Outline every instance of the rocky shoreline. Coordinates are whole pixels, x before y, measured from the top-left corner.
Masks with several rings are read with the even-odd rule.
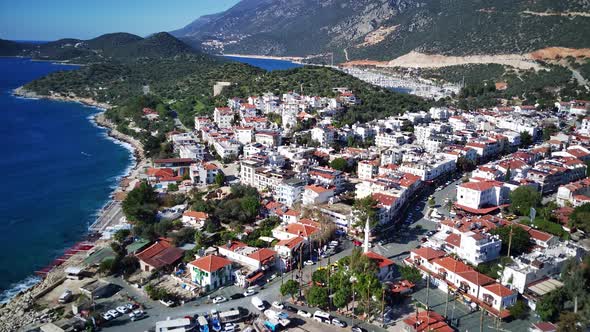
[[[34,286],[18,294],[8,302],[0,305],[0,332],[16,331],[32,324],[36,324],[54,321],[58,318],[57,314],[48,308],[40,311],[35,308],[35,301],[38,296],[62,281],[65,267],[77,265],[80,261],[79,255],[74,255],[62,265],[55,268],[40,282]],[[135,164],[131,170],[121,180],[133,178],[137,178],[140,172],[147,164],[145,157],[143,146],[139,141],[132,137],[117,131],[115,124],[106,118],[105,111],[113,106],[87,98],[78,98],[74,96],[65,96],[54,94],[48,96],[35,93],[20,87],[13,91],[13,95],[25,98],[41,98],[69,102],[78,102],[90,106],[102,109],[102,111],[98,113],[91,119],[96,125],[107,129],[109,136],[118,141],[131,145],[135,159]],[[112,193],[121,190],[121,184]],[[100,217],[101,216],[97,216],[97,221]]]

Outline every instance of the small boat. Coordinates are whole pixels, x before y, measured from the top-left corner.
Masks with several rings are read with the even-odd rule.
[[[211,323],[213,331],[220,332],[222,328],[219,319],[217,317],[213,317],[211,321]]]

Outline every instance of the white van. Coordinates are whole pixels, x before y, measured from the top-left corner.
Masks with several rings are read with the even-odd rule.
[[[327,313],[320,310],[318,310],[314,312],[313,317],[315,320],[324,323],[330,323],[330,315]]]
[[[252,306],[253,304],[255,308],[261,311],[265,310],[265,306],[263,302],[259,297],[255,296],[251,299]]]

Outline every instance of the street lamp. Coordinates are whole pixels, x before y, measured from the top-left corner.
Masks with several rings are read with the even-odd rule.
[[[353,275],[352,275],[349,280],[352,285],[352,306],[351,323],[351,327],[355,326],[354,325],[354,315],[355,297],[355,292],[354,285],[357,281],[357,278]]]

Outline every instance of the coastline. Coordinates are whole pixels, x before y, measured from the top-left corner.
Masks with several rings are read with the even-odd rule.
[[[299,63],[305,58],[303,57],[290,57],[270,56],[256,55],[234,54],[221,54],[222,57],[229,57],[246,58],[261,59],[278,60],[294,62]]]
[[[88,118],[95,126],[107,129],[106,135],[120,144],[127,146],[134,157],[133,163],[120,178],[116,187],[112,190],[106,203],[97,213],[95,220],[88,228],[88,235],[92,232],[93,227],[109,209],[105,208],[114,203],[116,192],[123,192],[127,189],[123,184],[139,176],[141,170],[148,165],[145,157],[143,146],[139,141],[132,137],[117,131],[116,126],[105,117],[105,112],[113,106],[98,102],[89,98],[78,98],[74,96],[50,95],[41,95],[25,89],[21,86],[12,91],[13,96],[30,99],[48,99],[63,102],[75,102],[101,110]],[[38,322],[43,314],[34,310],[34,303],[37,297],[50,289],[63,282],[63,274],[65,269],[70,266],[78,266],[85,257],[85,254],[76,254],[67,259],[62,265],[56,266],[43,278],[36,283],[27,283],[31,286],[17,293],[7,302],[0,304],[0,332],[14,330]],[[10,330],[3,328],[10,326]],[[26,282],[30,277],[22,281]],[[80,240],[86,238],[81,236]]]

